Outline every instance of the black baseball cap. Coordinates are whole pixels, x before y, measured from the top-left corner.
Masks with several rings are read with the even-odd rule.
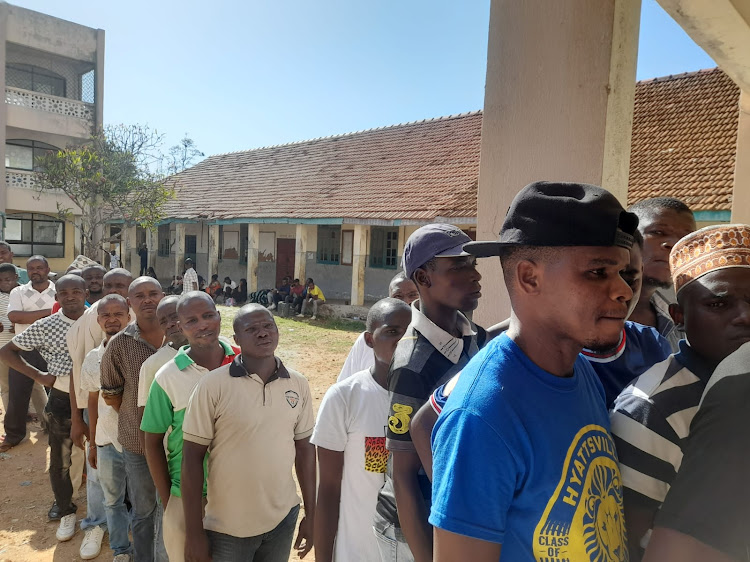
[[[613,194],[602,188],[591,184],[541,181],[527,185],[515,197],[505,218],[498,241],[483,241],[466,243],[463,250],[477,257],[498,256],[504,248],[515,246],[559,247],[588,246],[618,246],[630,249],[635,241],[633,235],[638,225],[638,217],[633,213],[627,212]]]

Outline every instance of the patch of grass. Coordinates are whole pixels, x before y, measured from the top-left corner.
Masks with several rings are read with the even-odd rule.
[[[332,352],[348,352],[352,343],[352,337],[344,334],[362,332],[365,327],[365,322],[342,319],[320,319],[313,321],[307,317],[303,319],[275,317],[280,336],[280,347],[291,346],[295,348],[315,348],[322,347]],[[235,307],[217,306],[222,316],[222,335],[231,339],[234,332],[232,325],[236,313],[239,309]]]

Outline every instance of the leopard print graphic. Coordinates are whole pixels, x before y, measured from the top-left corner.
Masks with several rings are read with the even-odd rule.
[[[379,473],[385,473],[386,469],[389,452],[385,446],[386,437],[365,437],[365,470],[370,472]]]

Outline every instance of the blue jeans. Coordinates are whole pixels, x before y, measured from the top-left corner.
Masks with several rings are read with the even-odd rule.
[[[97,462],[98,466],[97,473],[104,499],[103,503],[106,515],[110,546],[116,555],[131,553],[132,549],[129,537],[130,518],[124,501],[126,492],[126,477],[125,462],[123,456],[113,445],[97,446]]]
[[[85,531],[87,529],[96,526],[101,526],[106,530],[107,524],[104,495],[98,478],[97,469],[91,467],[88,458],[88,448],[91,444],[87,444],[85,450],[87,474],[86,488],[87,496],[87,515],[81,522],[81,529]],[[87,425],[89,423],[88,410],[84,409],[83,414],[84,420]]]
[[[157,504],[155,486],[149,471],[145,455],[135,454],[123,448],[129,498],[132,505],[132,530],[134,553],[134,559],[140,562],[159,562],[168,560],[161,537],[160,528],[161,511]]]
[[[300,505],[296,505],[289,513],[275,528],[268,532],[254,537],[240,538],[208,530],[207,533],[210,545],[211,556],[213,562],[287,562],[290,557],[291,547]]]
[[[381,562],[414,562],[414,558],[401,529],[392,524],[388,523],[383,529],[375,528],[373,530],[375,534],[380,554]]]

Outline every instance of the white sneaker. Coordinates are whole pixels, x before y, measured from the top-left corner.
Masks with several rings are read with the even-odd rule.
[[[275,310],[276,306],[274,302],[273,304],[272,304],[266,308],[268,309],[266,310]]]
[[[311,320],[316,320],[316,315],[312,315],[314,316],[311,316]]]
[[[300,318],[304,318],[304,314],[297,314],[296,317]]]
[[[56,535],[57,540],[62,542],[70,540],[76,532],[76,513],[66,515],[61,518]]]
[[[116,555],[113,559],[113,562],[131,562],[131,556],[128,554],[118,554],[120,555]]]
[[[100,554],[102,540],[104,536],[104,529],[100,526],[96,526],[86,530],[79,552],[81,559],[88,560],[96,558]]]

